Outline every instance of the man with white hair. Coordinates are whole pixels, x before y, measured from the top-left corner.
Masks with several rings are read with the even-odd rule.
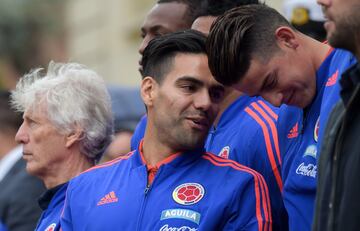
[[[27,163],[26,168],[29,173],[38,177],[42,180],[48,190],[39,200],[40,207],[44,210],[36,229],[37,230],[58,230],[60,214],[63,206],[67,185],[69,180],[95,164],[111,141],[112,133],[112,116],[109,98],[104,81],[93,71],[79,64],[73,63],[64,64],[50,62],[46,75],[42,75],[42,68],[35,70],[21,78],[12,94],[12,104],[15,109],[23,113],[24,120],[15,137],[16,141],[23,145],[23,157]]]

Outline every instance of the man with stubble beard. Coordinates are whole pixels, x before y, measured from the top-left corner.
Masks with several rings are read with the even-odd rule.
[[[319,164],[315,217],[313,226],[313,230],[326,230],[330,231],[339,230],[358,230],[360,226],[360,218],[359,200],[360,188],[358,179],[360,166],[360,119],[359,115],[360,101],[360,67],[358,63],[348,69],[342,76],[340,81],[340,94],[341,98],[334,108],[329,118],[325,132]],[[360,56],[360,44],[359,40],[360,32],[360,2],[356,0],[318,0],[318,3],[322,5],[327,21],[324,26],[327,31],[327,39],[332,46],[345,49],[353,53],[359,62]]]
[[[218,112],[220,103],[224,94],[224,87],[214,80],[210,72],[205,47],[205,36],[195,31],[185,31],[159,37],[152,40],[144,51],[143,64],[143,79],[141,85],[141,95],[147,108],[148,121],[144,137],[137,150],[115,160],[93,168],[74,179],[67,190],[66,203],[61,221],[62,231],[77,230],[150,230],[172,231],[180,230],[271,230],[271,212],[267,186],[262,176],[254,171],[233,161],[224,159],[204,151],[203,147],[209,129]]]
[[[185,30],[190,28],[193,22],[205,9],[207,5],[207,0],[158,0],[146,16],[140,30],[141,30],[141,36],[143,39],[139,48],[139,53],[142,57],[144,50],[150,41],[155,38],[166,34]],[[131,140],[131,151],[137,148],[140,141],[144,136],[147,121],[147,117],[145,114],[138,124]],[[139,71],[142,72],[141,57],[139,63]]]

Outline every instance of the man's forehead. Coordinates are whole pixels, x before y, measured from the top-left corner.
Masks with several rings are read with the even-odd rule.
[[[201,32],[206,35],[208,35],[210,30],[211,24],[212,26],[213,21],[215,21],[216,17],[212,16],[200,16],[202,17],[198,17],[193,23],[191,27],[193,29]]]
[[[176,81],[191,81],[201,83],[205,85],[222,85],[216,81],[212,75],[208,66],[207,58],[206,54],[184,54],[180,53],[175,56],[171,70],[168,75],[173,75]]]
[[[146,17],[144,21],[143,28],[150,28],[155,26],[172,27],[169,29],[175,29],[173,30],[181,29],[183,28],[176,28],[178,27],[182,27],[187,23],[186,20],[186,15],[187,7],[188,6],[183,3],[174,2],[170,2],[168,3],[164,3],[156,4],[150,11]]]
[[[33,103],[33,105],[29,105],[25,110],[23,114],[23,117],[30,118],[46,118],[47,114],[47,111],[46,104],[42,102],[43,103]]]

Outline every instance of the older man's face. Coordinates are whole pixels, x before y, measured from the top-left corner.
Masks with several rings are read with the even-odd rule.
[[[27,163],[26,169],[30,174],[35,175],[41,178],[48,177],[52,175],[56,175],[60,169],[60,165],[63,165],[69,154],[66,147],[66,135],[61,134],[55,126],[48,120],[46,112],[42,106],[35,110],[25,110],[23,117],[24,121],[18,131],[15,138],[17,142],[23,144],[23,157]]]

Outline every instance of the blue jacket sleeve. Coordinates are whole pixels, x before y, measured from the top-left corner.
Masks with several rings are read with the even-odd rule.
[[[239,227],[245,227],[241,230],[254,231],[272,230],[272,226],[271,209],[269,196],[268,189],[266,183],[261,175],[254,171],[249,169],[249,173],[252,176],[241,190],[239,188],[239,193],[234,193],[233,199],[233,203],[231,205],[231,215],[222,230],[239,230]]]

